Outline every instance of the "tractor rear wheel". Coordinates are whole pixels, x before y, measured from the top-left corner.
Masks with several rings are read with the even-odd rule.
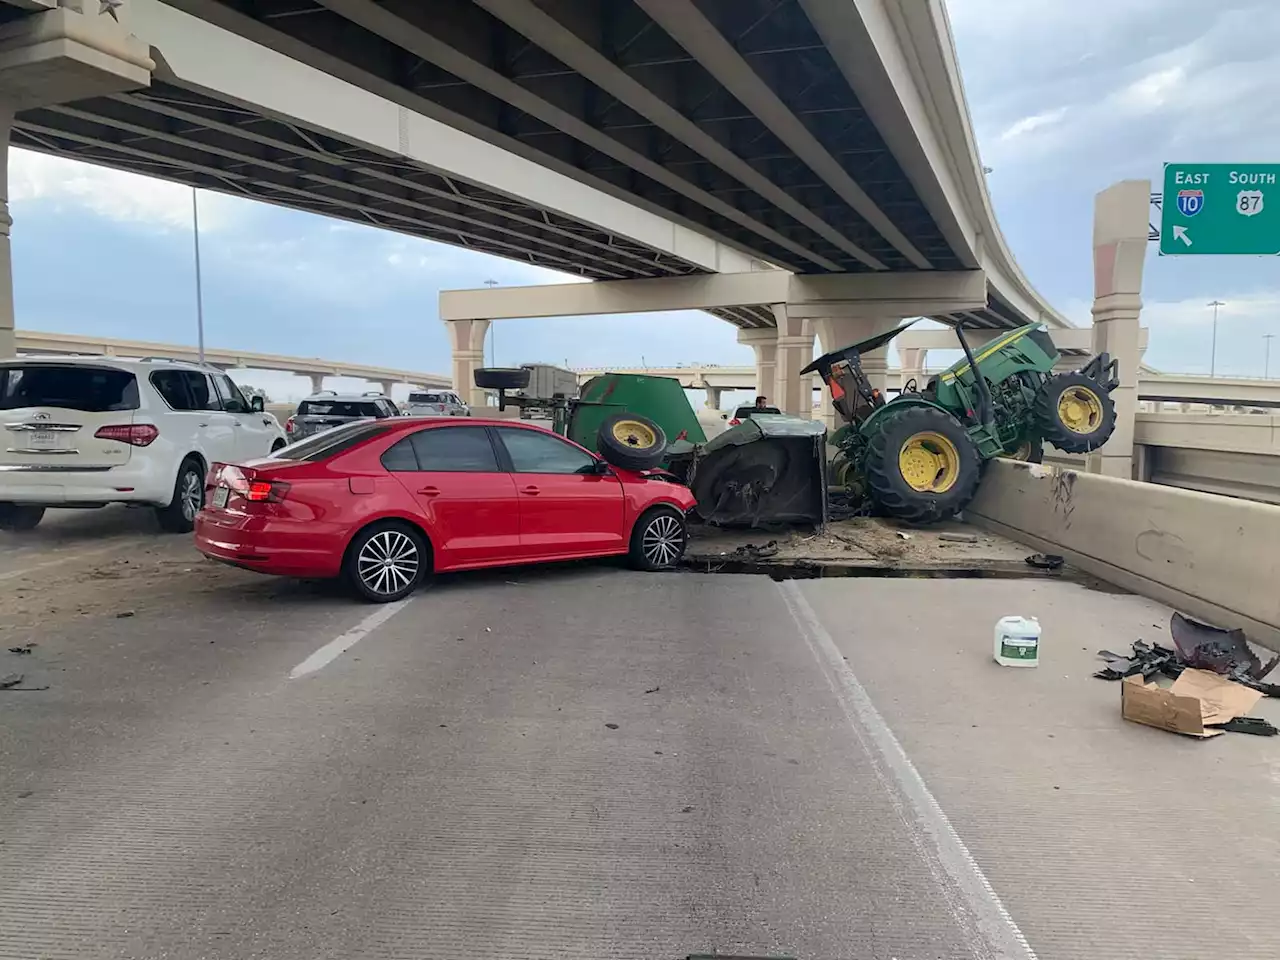
[[[1048,377],[1036,397],[1034,410],[1037,428],[1052,445],[1067,453],[1080,454],[1095,450],[1108,440],[1115,429],[1116,415],[1114,403],[1106,389],[1097,381],[1081,373],[1073,372]]]
[[[883,420],[869,442],[864,468],[872,499],[886,515],[913,522],[933,522],[951,517],[964,508],[975,494],[980,475],[980,455],[964,428],[955,418],[936,408],[911,406]]]

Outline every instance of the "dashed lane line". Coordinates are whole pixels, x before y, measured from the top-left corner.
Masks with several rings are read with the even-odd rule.
[[[931,868],[944,889],[958,923],[968,936],[968,946],[975,957],[1009,960],[1037,960],[1034,951],[932,793],[810,605],[795,580],[778,583],[783,599],[835,694],[853,732],[872,759],[878,777],[893,798],[912,837],[912,843]]]
[[[379,626],[389,620],[412,601],[412,596],[379,607],[350,629],[322,646],[292,669],[288,679],[298,679],[322,669],[367,636]]]

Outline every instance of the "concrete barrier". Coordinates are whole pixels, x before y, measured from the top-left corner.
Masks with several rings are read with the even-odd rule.
[[[1280,506],[1153,484],[1089,474],[1066,468],[998,460],[990,462],[977,496],[965,513],[966,521],[1065,557],[1069,562],[1094,575],[1216,625],[1243,628],[1252,641],[1280,651]],[[1134,638],[1107,638],[1111,649]]]

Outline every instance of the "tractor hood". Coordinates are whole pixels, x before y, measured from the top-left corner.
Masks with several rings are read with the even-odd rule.
[[[836,362],[871,352],[885,345],[916,322],[917,318],[886,332],[831,352],[816,359],[800,371],[801,375],[816,371],[827,381],[830,368]]]

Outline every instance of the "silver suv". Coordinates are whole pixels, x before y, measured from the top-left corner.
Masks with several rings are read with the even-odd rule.
[[[425,392],[411,392],[403,412],[406,416],[471,416],[470,407],[460,399],[454,392],[446,390]]]
[[[390,398],[379,392],[372,392],[361,394],[341,394],[325,390],[311,395],[299,403],[296,414],[288,419],[285,429],[291,443],[340,425],[363,419],[378,419],[402,415]]]

